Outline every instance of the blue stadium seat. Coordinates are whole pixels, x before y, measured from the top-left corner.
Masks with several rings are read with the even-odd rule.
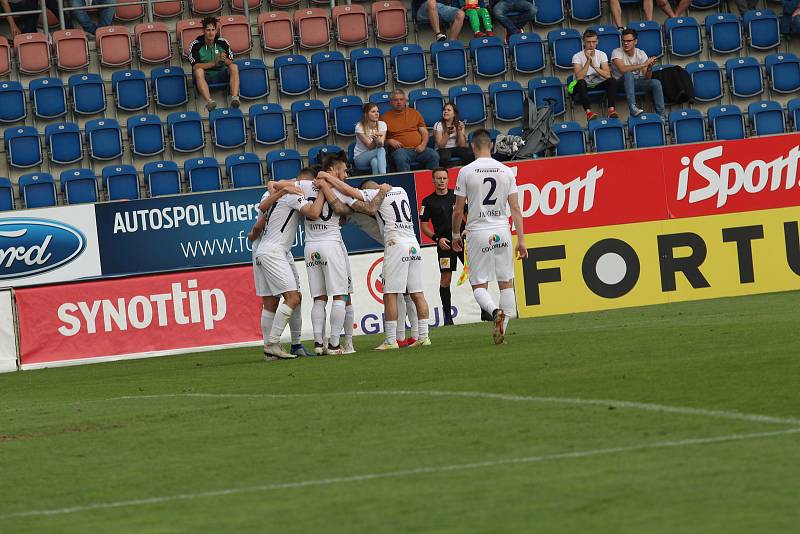
[[[45,128],[45,141],[50,153],[50,160],[54,163],[61,165],[68,165],[82,160],[84,155],[83,148],[83,139],[80,128],[77,124],[69,122],[49,124]]]
[[[409,94],[409,105],[420,113],[423,117],[427,126],[432,127],[436,122],[441,120],[444,101],[442,94],[438,89],[428,88],[412,90]]]
[[[180,171],[177,164],[173,161],[159,161],[157,162],[150,162],[144,165],[143,170],[144,180],[150,192],[150,197],[156,197],[164,195],[177,194],[181,193],[181,182]]]
[[[154,68],[151,73],[151,83],[155,101],[158,106],[170,108],[185,105],[188,101],[188,96],[186,82],[186,75],[183,68],[176,66]]]
[[[227,156],[225,161],[226,173],[231,183],[234,188],[245,187],[259,186],[263,185],[263,173],[260,160],[256,154],[249,152],[238,154],[234,154]]]
[[[470,54],[476,75],[484,77],[496,77],[506,72],[506,61],[505,46],[503,42],[500,38],[494,36],[474,38],[469,41]]]
[[[583,22],[589,22],[600,18],[602,14],[600,0],[568,0],[570,18],[576,21]],[[538,5],[541,0],[537,0],[537,7]]]
[[[628,122],[628,130],[634,147],[639,148],[662,146],[665,144],[665,138],[664,125],[661,117],[654,113],[643,113],[636,117],[629,115]]]
[[[334,145],[318,145],[310,149],[307,157],[309,164],[314,164],[319,159],[324,157],[329,154],[334,154],[343,152],[343,149],[341,147]]]
[[[240,81],[240,98],[248,100],[254,100],[264,98],[269,95],[270,90],[269,85],[268,71],[266,66],[262,60],[254,58],[249,58],[245,59],[240,59],[235,61],[239,71]]]
[[[664,53],[664,48],[661,27],[658,22],[652,21],[641,21],[628,23],[628,27],[637,31],[638,37],[638,43],[637,47],[641,49],[650,57],[661,57]]]
[[[382,50],[378,48],[359,48],[351,51],[350,58],[355,84],[360,87],[368,89],[387,85],[387,80],[385,58]]]
[[[782,53],[778,54],[771,54],[765,57],[765,70],[770,83],[770,89],[775,92],[792,94],[800,90],[800,61],[796,55],[792,53]]]
[[[398,44],[391,47],[390,52],[390,61],[396,82],[402,84],[411,85],[420,84],[427,80],[428,75],[426,61],[424,51],[419,45],[407,43],[408,44]]]
[[[540,77],[529,80],[528,85],[529,99],[534,103],[537,108],[548,105],[548,99],[555,102],[552,106],[555,117],[565,113],[566,109],[565,105],[564,86],[560,79],[556,77]]]
[[[173,112],[168,115],[167,122],[169,134],[173,150],[180,152],[192,152],[203,149],[205,145],[204,130],[203,122],[201,116],[195,112]]]
[[[483,92],[480,86],[475,84],[451,87],[448,92],[448,98],[459,110],[460,119],[467,125],[479,124],[486,121],[486,115],[485,102]]]
[[[381,115],[387,111],[391,109],[391,105],[390,101],[391,97],[389,92],[384,91],[370,94],[368,98],[369,102],[377,104]]]
[[[274,69],[276,81],[280,92],[287,95],[292,96],[302,95],[308,93],[311,89],[311,84],[310,69],[308,61],[304,55],[293,54],[276,57],[274,63]]]
[[[7,155],[9,165],[19,168],[27,168],[36,166],[42,163],[42,156],[38,130],[31,126],[13,126],[4,130],[3,135],[4,144]]]
[[[140,191],[138,175],[136,169],[131,165],[110,165],[102,168],[102,182],[107,194],[108,200],[134,200],[140,198]]]
[[[668,122],[674,142],[678,144],[698,142],[705,141],[706,136],[705,127],[705,121],[701,112],[696,109],[688,108],[670,112],[668,118]]]
[[[765,10],[751,10],[746,12],[743,16],[743,20],[744,30],[750,47],[759,50],[765,50],[777,47],[780,43],[780,33],[777,15],[772,11],[767,9]]]
[[[799,131],[800,119],[800,98],[796,98],[787,102],[787,113],[789,120],[793,125],[795,131]]]
[[[58,78],[40,78],[32,80],[29,84],[29,92],[35,116],[44,119],[53,119],[66,115],[67,111],[66,96],[66,92],[63,82]]]
[[[330,92],[337,92],[349,86],[349,78],[347,60],[341,52],[335,51],[323,51],[314,53],[311,57],[311,67],[313,72],[313,76],[320,90]]]
[[[302,160],[300,155],[297,151],[290,149],[272,151],[266,154],[266,163],[272,180],[293,179],[297,177],[302,167]]]
[[[725,64],[727,78],[730,85],[731,93],[735,96],[745,98],[750,98],[754,96],[759,95],[763,92],[763,83],[761,67],[757,59],[752,57],[741,57],[728,59]]]
[[[112,90],[115,96],[117,108],[124,111],[133,112],[145,109],[149,104],[149,96],[147,80],[144,73],[138,70],[115,71],[112,75]]]
[[[546,67],[545,58],[545,45],[538,33],[530,32],[528,33],[519,33],[511,35],[509,42],[509,54],[514,70],[523,74],[532,74],[542,70]]]
[[[709,9],[717,7],[720,5],[720,0],[692,0],[690,7],[693,9]]]
[[[463,44],[459,41],[451,40],[453,41],[435,42],[431,44],[430,51],[431,59],[434,75],[441,80],[448,81],[453,81],[467,77],[467,53]]]
[[[42,172],[35,172],[21,175],[18,180],[20,191],[20,195],[23,201],[25,208],[50,207],[57,205],[55,180],[51,174]]]
[[[88,121],[85,125],[85,131],[89,154],[91,158],[98,160],[110,160],[122,157],[123,149],[121,131],[118,122],[114,119],[104,118]]]
[[[3,81],[0,85],[0,99],[4,103],[0,108],[0,122],[7,123],[13,123],[25,119],[27,115],[24,90],[22,85],[16,81]]]
[[[184,171],[190,192],[213,191],[222,189],[222,177],[218,161],[212,157],[199,157],[189,159],[184,162]]]
[[[502,121],[513,121],[520,120],[523,115],[525,91],[520,83],[515,81],[504,81],[502,82],[495,82],[489,85],[489,95],[494,111],[495,119]]]
[[[15,209],[15,201],[13,187],[9,178],[5,177],[0,177],[0,211],[6,211]]]
[[[724,54],[732,53],[742,48],[742,28],[740,19],[731,13],[714,13],[706,16],[705,21],[706,34],[711,50],[717,53]]]
[[[605,53],[610,60],[614,49],[621,48],[621,34],[619,29],[612,25],[594,25],[589,28],[597,33],[598,37],[598,44],[597,48]]]
[[[780,103],[773,101],[761,101],[757,102],[751,102],[748,106],[748,115],[751,128],[752,134],[757,136],[784,133],[786,130],[783,110]]]
[[[291,103],[291,113],[295,134],[298,139],[308,141],[312,141],[326,138],[329,132],[328,126],[327,113],[323,102],[319,100],[302,100]]]
[[[329,110],[334,128],[334,132],[338,135],[349,136],[355,135],[355,126],[361,120],[363,113],[363,102],[360,97],[347,95],[348,96],[339,96],[331,98],[329,102]]]
[[[588,122],[588,132],[596,151],[600,152],[616,150],[623,150],[625,146],[624,126],[619,119],[609,118],[600,118]]]
[[[564,20],[564,8],[562,0],[536,0],[537,11],[534,20],[535,24],[540,25],[551,25],[556,24]]]
[[[106,108],[105,86],[101,77],[99,74],[88,73],[90,74],[75,74],[70,77],[68,83],[69,90],[73,103],[73,109],[75,113],[89,115],[103,112]]]
[[[216,146],[221,148],[228,149],[236,148],[245,145],[247,141],[245,118],[241,110],[237,108],[227,108],[223,109],[215,109],[210,112],[209,117],[210,129]]]
[[[572,121],[553,124],[552,130],[559,137],[559,142],[556,146],[556,155],[560,156],[567,155],[584,154],[586,151],[586,143],[585,132],[579,123]]]
[[[147,157],[162,153],[165,149],[163,130],[163,125],[158,115],[152,114],[144,114],[130,117],[127,122],[127,128],[128,142],[132,152],[137,155]]]
[[[583,48],[582,36],[576,29],[566,28],[561,28],[549,31],[547,37],[548,45],[553,58],[554,67],[564,70],[573,71],[572,58],[575,53],[580,52]]]
[[[664,28],[668,43],[670,44],[670,50],[672,55],[682,57],[686,57],[698,55],[702,52],[703,47],[703,43],[700,26],[696,19],[689,17],[677,17],[667,19],[664,24]]]
[[[268,145],[282,142],[287,139],[287,128],[284,110],[280,104],[271,103],[251,106],[249,109],[249,116],[250,128],[255,142]]]
[[[700,61],[687,64],[685,68],[691,79],[693,84],[695,100],[702,102],[708,102],[720,99],[723,95],[722,73],[718,65],[712,61]]]
[[[91,169],[85,168],[79,168],[62,171],[60,175],[60,183],[62,193],[67,204],[93,203],[98,201],[98,189],[96,177]]]
[[[713,138],[717,140],[723,140],[742,139],[745,137],[744,120],[740,109],[734,105],[726,105],[722,106],[716,106],[708,109],[708,122]]]

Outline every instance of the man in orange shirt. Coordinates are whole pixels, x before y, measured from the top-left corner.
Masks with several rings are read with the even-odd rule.
[[[407,172],[411,170],[411,166],[415,164],[425,169],[431,170],[439,166],[439,156],[437,152],[428,147],[429,133],[423,118],[416,110],[407,107],[407,100],[404,91],[397,89],[392,92],[391,99],[392,109],[382,115],[381,120],[386,123],[387,127],[386,145],[391,149],[391,156],[396,172]]]

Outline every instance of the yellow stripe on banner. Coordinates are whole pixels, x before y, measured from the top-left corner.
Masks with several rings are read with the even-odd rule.
[[[515,264],[515,285],[520,316],[530,317],[654,304],[800,289],[800,207],[761,211],[532,234],[526,237],[530,257]]]

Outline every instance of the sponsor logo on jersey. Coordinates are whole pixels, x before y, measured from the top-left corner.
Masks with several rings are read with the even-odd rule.
[[[500,236],[497,234],[493,234],[489,239],[489,245],[492,245],[499,242],[500,240]]]
[[[328,262],[322,258],[321,254],[315,251],[310,255],[309,259],[306,263],[307,267],[326,266]]]
[[[0,220],[0,279],[19,278],[47,272],[69,263],[78,257],[85,249],[87,240],[79,230],[65,223],[41,219],[21,218]]]
[[[401,260],[402,262],[417,261],[421,261],[422,258],[417,247],[412,245],[409,249],[408,255],[403,257]]]
[[[506,248],[510,245],[508,242],[501,241],[501,237],[497,234],[492,234],[489,238],[489,246],[481,248],[481,251],[485,253],[495,249],[502,248]]]

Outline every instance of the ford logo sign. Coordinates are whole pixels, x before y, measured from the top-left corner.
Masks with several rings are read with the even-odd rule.
[[[70,262],[80,255],[86,247],[86,237],[77,229],[64,223],[39,219],[19,218],[21,219],[0,219],[0,279],[19,278],[40,274],[57,268]]]

